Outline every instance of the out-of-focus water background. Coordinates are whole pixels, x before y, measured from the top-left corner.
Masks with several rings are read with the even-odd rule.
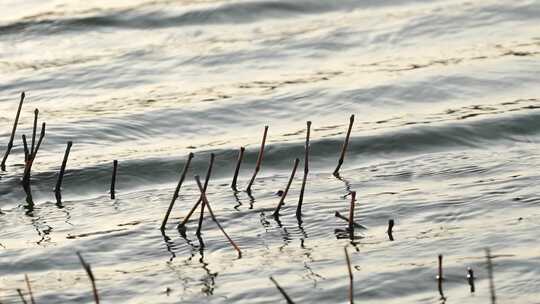
[[[447,303],[489,303],[489,293],[484,247],[492,248],[496,294],[500,303],[540,303],[540,109],[540,1],[420,1],[404,0],[362,1],[345,0],[175,1],[76,1],[4,0],[0,4],[0,157],[6,150],[21,91],[27,94],[6,171],[0,174],[0,303],[19,303],[16,288],[26,289],[23,276],[28,273],[37,303],[93,303],[90,283],[75,253],[79,250],[92,267],[103,303],[277,303],[285,301],[268,277],[273,276],[297,303],[344,303],[348,301],[348,276],[343,247],[348,245],[355,279],[354,298],[361,303],[444,303],[437,289],[437,254],[444,254],[444,293]],[[189,223],[185,238],[175,227],[199,197],[192,175],[205,175],[210,152],[217,155],[207,194],[218,219],[244,252],[240,260],[208,216],[205,221],[201,244],[195,235],[196,217]],[[312,120],[310,167],[301,223],[294,217],[303,170],[302,161],[278,222],[270,216],[279,199],[275,193],[285,187],[295,157],[303,158],[306,120]],[[40,108],[40,121],[47,121],[47,133],[33,167],[31,204],[20,185],[24,161],[21,134],[31,135],[34,108]],[[240,145],[247,148],[238,183],[242,190],[251,177],[265,124],[269,126],[265,156],[251,196],[243,191],[235,193],[229,187]],[[189,152],[196,153],[163,237],[158,230]],[[357,239],[342,238],[346,222],[334,216],[335,210],[347,215],[351,190],[357,191],[356,221],[368,228],[356,231]],[[57,204],[52,191],[68,140],[74,141],[64,180],[62,204]],[[333,176],[351,113],[356,117],[340,180]],[[119,159],[116,200],[111,200],[108,194],[113,159]],[[465,268],[473,267],[476,277],[476,293],[470,293]],[[390,241],[386,232],[388,219],[395,219],[394,241]]]

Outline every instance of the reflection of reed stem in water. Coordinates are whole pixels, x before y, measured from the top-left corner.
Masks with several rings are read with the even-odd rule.
[[[263,158],[265,145],[267,136],[268,126],[265,126],[264,132],[260,149],[257,160],[256,166],[252,177],[246,189],[246,192],[251,193],[251,188],[260,169]]]
[[[185,164],[179,181],[177,185],[170,203],[160,228],[162,230],[164,230],[169,217],[175,202],[179,196],[179,192],[185,178],[190,165],[191,161],[194,156],[194,154],[193,153],[189,153],[188,158]]]
[[[55,189],[55,195],[58,203],[62,202],[61,201],[61,188],[67,162],[72,145],[72,141],[68,141],[66,149],[62,163],[58,176],[58,177]]]
[[[350,259],[347,249],[347,247],[344,247],[345,256],[348,270],[349,278],[349,300],[351,304],[355,303],[354,302],[354,298],[353,293],[354,295],[353,280],[354,279],[353,276],[352,269]]]
[[[309,158],[310,142],[309,144],[310,138],[310,133],[311,121],[307,121],[306,141],[305,144],[304,166],[304,172],[299,198],[296,214],[297,218],[301,218],[301,213],[303,201],[304,194],[307,178],[309,171]]]
[[[179,225],[179,227],[184,227],[187,223],[190,218],[197,208],[202,201],[202,195],[200,195],[199,198],[195,204],[189,212],[184,219]],[[206,191],[209,181],[211,174],[215,156],[213,152],[210,155],[210,161],[205,180],[204,189]]]
[[[390,241],[394,241],[393,235],[394,219],[390,219],[388,222],[388,228],[387,233],[390,240]]]
[[[207,206],[209,212],[212,219],[230,243],[238,253],[238,257],[240,258],[242,257],[242,253],[240,249],[237,245],[230,237],[225,231],[223,227],[221,225],[216,218],[208,201],[206,195],[205,191],[206,191],[201,184],[199,176],[195,176],[195,179],[200,190],[203,203],[203,204]]]
[[[23,177],[23,182],[22,180],[23,187],[27,193],[30,191],[30,185],[31,171],[34,161],[36,157],[45,135],[46,125],[45,121],[42,125],[40,137],[34,151],[29,154],[28,160],[25,165],[25,169]]]
[[[294,304],[294,302],[288,295],[285,291],[277,282],[273,277],[270,277],[270,279],[274,284],[279,291],[286,300],[288,304]]]
[[[33,294],[31,287],[31,285],[27,274],[25,274],[25,279],[27,286],[30,298],[31,303],[34,304],[35,304],[35,302]]]
[[[338,164],[333,173],[336,177],[339,173],[339,171],[343,163],[344,159],[347,149],[352,128],[354,121],[354,115],[350,115],[350,121],[348,129],[344,143],[342,147],[341,154],[339,159]]]
[[[110,197],[111,199],[115,199],[115,189],[117,172],[118,164],[118,160],[113,160],[113,169],[111,181],[110,192]]]
[[[352,191],[351,194],[351,199],[349,212],[348,229],[351,236],[352,237],[354,237],[354,227],[355,229],[354,220],[354,214],[356,198],[356,191]]]
[[[233,178],[231,185],[231,188],[235,191],[237,191],[237,179],[241,165],[242,162],[245,149],[244,147],[240,147],[240,149],[236,166]]]
[[[0,167],[2,171],[5,171],[5,167],[7,159],[10,153],[13,146],[13,143],[21,111],[23,103],[25,97],[25,93],[23,92],[22,91],[19,104],[14,123],[11,134],[10,139],[7,146],[7,149],[1,162]]]
[[[297,157],[294,162],[293,169],[290,176],[289,180],[277,206],[273,214],[274,217],[278,217],[279,216],[279,212],[283,204],[293,180],[299,163],[299,159]]]
[[[492,260],[491,262],[492,257],[490,253],[490,249],[486,248],[485,250],[487,263],[487,269],[489,281],[490,295],[491,303],[494,304],[496,303],[496,298],[494,282],[493,275],[493,269]]]
[[[92,271],[90,264],[86,263],[82,256],[78,251],[77,255],[90,280],[92,285],[92,289],[95,303],[99,304],[99,298],[97,288],[95,282],[95,278]]]

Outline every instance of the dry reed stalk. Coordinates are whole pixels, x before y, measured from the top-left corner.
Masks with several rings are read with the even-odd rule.
[[[22,293],[21,289],[19,289],[17,288],[16,290],[23,304],[27,304],[27,302]]]
[[[394,241],[393,235],[394,219],[390,219],[388,222],[388,228],[387,233],[389,237],[390,241]]]
[[[282,194],[279,202],[273,214],[274,218],[279,216],[279,212],[283,204],[293,180],[299,163],[299,159],[297,157],[294,162],[293,169],[291,173],[290,177],[285,189]]]
[[[30,153],[28,147],[27,138],[26,140],[26,135],[23,134],[22,136],[23,146],[25,158],[25,164],[29,159]]]
[[[467,278],[470,288],[470,292],[473,293],[475,292],[475,284],[474,279],[475,279],[473,270],[471,269],[473,268],[468,267],[467,270]]]
[[[251,193],[251,188],[260,169],[263,158],[265,145],[267,136],[268,128],[268,126],[265,126],[261,145],[257,160],[256,166],[252,177],[246,189],[246,192]]]
[[[36,136],[37,128],[37,124],[39,113],[39,109],[36,108],[34,112],[33,130],[32,135],[32,140],[31,145],[30,154],[34,154]]]
[[[351,132],[354,121],[354,115],[350,115],[350,121],[348,129],[346,136],[341,152],[337,167],[335,169],[333,173],[335,177],[339,175],[339,171],[343,163],[347,149],[349,142]]]
[[[111,180],[110,191],[110,197],[111,199],[115,199],[115,191],[117,172],[118,164],[118,160],[113,160],[113,168]]]
[[[99,304],[99,297],[97,289],[95,282],[95,278],[92,271],[90,264],[86,263],[79,251],[78,253],[77,251],[77,255],[90,280],[92,285],[92,289],[95,303]]]
[[[202,194],[198,199],[197,201],[189,212],[183,220],[179,225],[179,227],[184,227],[187,223],[190,218],[197,208],[202,201]],[[205,180],[204,189],[206,191],[209,181],[211,174],[215,156],[212,152],[210,156],[210,161]]]
[[[25,274],[25,279],[27,286],[30,298],[31,303],[34,304],[35,304],[35,302],[33,294],[31,287],[31,285],[27,274]]]
[[[195,176],[195,179],[199,188],[204,205],[206,205],[212,219],[224,235],[237,252],[238,253],[238,257],[241,258],[242,257],[242,253],[240,249],[237,245],[230,237],[225,231],[224,229],[218,221],[214,214],[206,196],[206,190],[201,184],[199,176]]]
[[[354,236],[354,214],[356,198],[356,193],[355,191],[351,191],[351,199],[349,213],[349,218],[348,222],[349,226],[348,228],[351,235],[352,236]]]
[[[349,278],[349,300],[351,304],[355,303],[354,302],[354,298],[353,293],[354,295],[353,282],[353,276],[351,264],[349,255],[347,249],[347,247],[344,247],[345,256],[348,270]]]
[[[14,123],[11,134],[10,139],[7,146],[7,149],[1,162],[0,167],[2,171],[5,171],[6,166],[6,162],[9,155],[13,146],[13,143],[21,111],[23,103],[25,96],[25,92],[22,92],[21,95],[19,104]]]
[[[66,150],[64,156],[58,176],[56,185],[55,190],[55,195],[58,203],[60,203],[61,199],[61,188],[63,179],[65,172],[65,170],[72,145],[72,141],[68,141],[67,144]]]
[[[309,162],[310,140],[310,135],[311,121],[307,121],[306,123],[307,127],[306,136],[305,146],[304,165],[304,172],[299,198],[296,214],[297,218],[301,218],[301,213],[303,201],[304,194],[307,178],[309,171]]]
[[[491,303],[494,304],[496,303],[496,298],[494,282],[493,273],[493,269],[492,260],[491,262],[492,257],[490,253],[490,249],[486,248],[485,250],[487,263],[487,269],[489,281],[490,295]]]
[[[200,214],[198,222],[198,227],[196,233],[199,237],[201,235],[203,220],[204,214],[204,210],[206,206],[206,205],[202,199],[202,194],[199,199],[201,202],[202,200]],[[210,164],[207,172],[208,180],[210,178],[213,165],[215,156],[212,152],[211,155]],[[209,183],[205,180],[204,190],[206,192],[208,184]]]
[[[240,147],[240,149],[236,166],[233,178],[231,185],[231,188],[235,191],[237,191],[237,179],[241,165],[243,158],[245,150],[245,148],[244,147]]]
[[[437,277],[438,285],[438,290],[442,298],[444,298],[443,289],[442,290],[443,278],[443,268],[442,263],[443,257],[440,253],[438,256],[438,273]]]
[[[286,300],[288,304],[294,304],[294,302],[288,295],[285,291],[277,282],[273,277],[270,277],[270,279],[274,284],[278,290]]]
[[[46,123],[44,122],[41,129],[40,137],[34,151],[30,153],[28,160],[25,165],[25,167],[22,184],[24,188],[27,193],[29,192],[30,186],[31,171],[34,161],[36,157],[45,135],[46,129]]]
[[[335,215],[336,217],[341,219],[349,223],[349,218],[346,217],[341,214],[337,211],[336,210]],[[366,227],[362,225],[355,222],[353,222],[354,227],[357,228],[363,229],[367,229]]]
[[[179,181],[177,185],[170,203],[160,228],[163,231],[167,222],[175,202],[179,196],[179,192],[184,181],[188,170],[192,159],[193,159],[194,155],[193,153],[189,153],[188,158],[185,164]]]

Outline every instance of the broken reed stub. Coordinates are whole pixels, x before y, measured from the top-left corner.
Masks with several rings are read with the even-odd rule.
[[[115,199],[115,193],[116,181],[118,164],[118,160],[113,160],[113,168],[111,181],[110,190],[110,197],[111,199]]]
[[[277,206],[273,214],[274,218],[279,216],[279,212],[283,204],[293,180],[299,163],[299,159],[297,157],[294,162],[293,169],[285,189],[282,194]]]
[[[270,277],[270,279],[276,287],[281,294],[285,299],[287,303],[288,304],[294,304],[294,302],[286,292],[278,283],[273,277]]]
[[[61,200],[61,189],[67,163],[69,155],[73,142],[68,140],[64,156],[58,176],[56,186],[54,191],[58,202],[62,201]]]
[[[85,261],[80,253],[81,252],[76,252],[77,255],[79,259],[91,282],[93,295],[94,296],[94,300],[96,304],[99,304],[99,297],[95,281],[95,278],[90,265]]]
[[[350,136],[352,128],[354,121],[354,115],[351,115],[350,118],[349,126],[347,131],[345,140],[343,145],[342,148],[339,160],[338,159],[338,164],[333,173],[334,177],[339,175],[339,171],[344,161],[345,156],[349,143]]]
[[[473,293],[475,292],[475,284],[474,280],[475,280],[473,269],[470,267],[468,267],[467,270],[467,280],[470,287],[470,292]]]
[[[237,180],[240,169],[244,154],[245,150],[245,148],[244,147],[240,147],[240,148],[237,161],[233,178],[231,185],[231,188],[235,191],[237,191]]]
[[[388,226],[387,233],[390,241],[394,241],[393,232],[394,223],[394,219],[390,219],[388,222]]]
[[[198,207],[202,202],[202,195],[200,195],[197,201],[179,225],[179,228],[185,227],[185,226],[194,212],[195,212]],[[203,188],[205,193],[210,179],[214,161],[215,157],[215,153],[211,153],[210,156],[210,160],[205,179],[205,182]]]
[[[268,128],[270,127],[266,126],[265,126],[262,140],[260,149],[257,160],[256,166],[253,174],[246,189],[246,192],[251,193],[251,188],[260,169],[262,162],[264,154],[264,150],[267,137]]]
[[[11,133],[9,143],[8,141],[6,152],[5,152],[1,163],[0,164],[0,169],[5,172],[7,159],[10,153],[13,146],[13,143],[18,123],[22,107],[25,97],[25,92],[22,92],[21,95],[19,104]]]
[[[309,171],[309,161],[310,141],[310,137],[311,121],[307,121],[306,124],[306,140],[305,144],[304,165],[304,173],[302,181],[296,213],[297,218],[301,218],[301,213],[303,202],[303,200],[307,178]]]
[[[351,304],[355,303],[354,302],[354,279],[351,264],[349,254],[347,250],[347,248],[345,245],[344,250],[346,260],[349,277],[349,300]]]
[[[189,153],[188,158],[186,162],[182,171],[181,176],[178,183],[176,187],[172,198],[161,225],[160,229],[163,231],[164,230],[171,212],[174,205],[179,195],[179,192],[184,181],[188,170],[192,159],[193,159],[194,155],[193,153]]]

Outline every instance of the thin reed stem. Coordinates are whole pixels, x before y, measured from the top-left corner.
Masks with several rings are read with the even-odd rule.
[[[196,203],[195,204],[183,220],[179,225],[180,227],[184,227],[186,225],[190,218],[197,208],[202,201],[202,195],[200,195]],[[209,166],[207,170],[204,186],[204,190],[206,191],[211,175],[213,165],[215,156],[214,153],[211,153]]]
[[[115,199],[115,193],[116,181],[118,164],[118,160],[113,160],[113,168],[111,180],[110,191],[110,197],[111,199]]]
[[[352,236],[354,236],[354,214],[356,198],[356,191],[351,191],[351,197],[349,213],[349,217],[348,224],[349,224],[348,228],[351,235]]]
[[[438,290],[440,294],[441,298],[444,298],[443,290],[442,286],[443,282],[443,267],[442,265],[443,257],[440,253],[438,256],[438,273],[437,277],[438,285]]]
[[[288,304],[294,304],[294,302],[288,295],[285,291],[278,283],[273,277],[270,277],[270,279],[274,284],[278,290],[286,300]]]
[[[489,281],[490,295],[491,303],[494,304],[496,303],[496,298],[494,282],[493,273],[492,257],[490,253],[490,249],[486,248],[485,250],[487,266],[487,269]]]
[[[58,176],[56,185],[55,189],[55,193],[58,203],[60,203],[61,199],[61,188],[63,179],[65,172],[65,170],[72,145],[72,141],[68,141],[66,149],[62,163]]]
[[[237,252],[238,253],[238,257],[241,258],[242,257],[242,253],[240,249],[237,245],[230,237],[225,231],[224,229],[218,221],[207,199],[206,195],[206,191],[201,184],[199,176],[195,176],[195,179],[200,190],[203,202],[207,207],[211,217],[221,231],[227,239]]]
[[[34,154],[35,144],[37,128],[37,124],[39,113],[39,109],[36,108],[34,112],[33,130],[32,135],[32,140],[31,145],[30,154]]]
[[[25,165],[28,160],[29,160],[30,154],[28,147],[27,138],[26,140],[26,135],[23,134],[22,137],[24,151],[25,159]]]
[[[24,297],[24,296],[21,289],[17,288],[16,290],[23,304],[27,304],[28,303]]]
[[[30,186],[31,170],[35,159],[42,143],[46,130],[46,123],[44,122],[41,129],[40,137],[33,153],[30,153],[28,161],[26,162],[24,174],[22,183],[24,188],[27,193],[29,192]]]
[[[354,285],[352,269],[349,255],[347,249],[346,245],[344,248],[344,250],[345,256],[348,270],[349,278],[349,300],[351,304],[355,303],[354,302],[354,288],[353,283]]]
[[[97,289],[95,282],[95,278],[92,271],[90,264],[86,263],[79,251],[78,253],[77,251],[77,255],[90,280],[92,285],[92,289],[95,303],[99,304],[99,297]]]
[[[467,278],[470,288],[470,292],[473,293],[475,292],[475,285],[474,278],[475,280],[473,269],[470,267],[468,267],[467,270]]]
[[[19,104],[15,119],[10,138],[9,143],[8,141],[7,149],[3,157],[2,161],[0,165],[0,169],[3,171],[6,171],[6,162],[9,155],[13,146],[13,143],[21,111],[23,103],[25,96],[25,92],[22,92],[21,95]]]
[[[307,121],[306,126],[307,124],[306,139],[305,145],[304,166],[304,173],[301,188],[300,190],[298,203],[296,213],[297,218],[301,218],[301,212],[302,208],[305,189],[307,178],[309,171],[309,162],[310,140],[310,135],[311,121]]]
[[[28,275],[26,273],[25,275],[25,279],[27,286],[30,298],[31,303],[34,304],[35,304],[35,302],[33,294],[31,287],[31,286]]]
[[[261,145],[257,160],[256,166],[252,177],[246,189],[246,192],[251,193],[251,188],[260,169],[264,154],[264,150],[267,136],[268,128],[268,126],[265,126]]]
[[[393,234],[393,229],[395,222],[394,224],[394,219],[390,219],[388,222],[388,228],[387,233],[390,241],[394,241]]]
[[[285,189],[282,194],[279,202],[273,214],[274,218],[279,216],[279,212],[283,204],[293,180],[299,163],[299,159],[297,157],[294,162],[293,169],[291,173],[290,177]]]
[[[344,216],[337,211],[335,213],[335,217],[339,218],[349,223],[349,218]],[[355,222],[353,222],[354,227],[357,228],[363,229],[367,229],[366,227],[362,225]]]
[[[160,228],[163,231],[167,222],[173,207],[179,195],[179,192],[184,181],[188,170],[192,159],[193,159],[194,155],[193,153],[189,153],[188,158],[185,164],[179,181],[177,185],[170,203]]]
[[[354,115],[351,115],[348,130],[346,136],[341,152],[337,167],[335,169],[333,173],[336,177],[339,173],[339,171],[343,163],[347,149],[349,142],[351,132],[354,121]]]
[[[233,179],[231,184],[231,188],[235,191],[237,191],[237,179],[241,165],[243,158],[245,150],[245,148],[244,147],[240,147],[240,151],[239,151],[237,163],[236,165],[234,174]]]

